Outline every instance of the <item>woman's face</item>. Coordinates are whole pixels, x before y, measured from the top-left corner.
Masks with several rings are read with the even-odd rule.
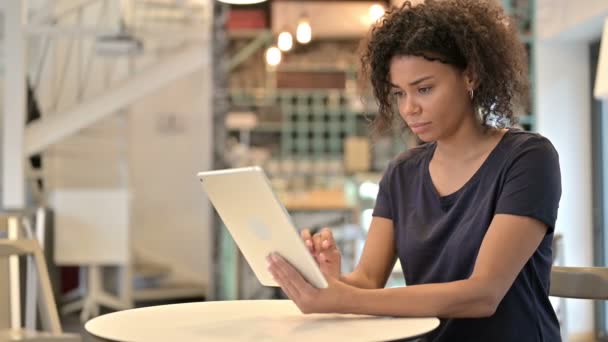
[[[396,98],[400,115],[409,127],[421,140],[426,142],[440,140],[454,134],[462,125],[474,122],[473,108],[468,91],[469,80],[462,71],[450,65],[436,61],[430,61],[421,57],[413,56],[396,56],[391,60],[389,77],[392,87],[391,94]]]

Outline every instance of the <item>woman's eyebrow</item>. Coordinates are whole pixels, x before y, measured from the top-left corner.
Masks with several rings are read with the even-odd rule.
[[[424,81],[434,78],[435,77],[431,75],[427,75],[417,79],[409,83],[410,86],[414,86]],[[397,88],[401,89],[401,87],[391,82],[389,82],[389,85],[394,88]]]
[[[409,83],[412,86],[416,85],[426,80],[433,78],[435,76],[429,75],[420,78],[414,81]]]

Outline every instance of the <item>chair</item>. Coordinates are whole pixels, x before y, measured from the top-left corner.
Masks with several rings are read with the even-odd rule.
[[[550,296],[566,298],[572,298],[598,300],[608,300],[608,267],[575,267],[553,266],[551,274],[551,281]]]
[[[37,273],[36,279],[42,296],[39,301],[40,314],[43,332],[35,331],[35,321],[28,320],[29,326],[25,329],[21,328],[19,291],[11,291],[10,298],[12,312],[10,325],[9,329],[0,329],[0,341],[45,341],[70,342],[81,341],[80,336],[73,334],[66,334],[62,332],[54,297],[49,279],[47,266],[39,242],[31,238],[19,238],[18,233],[16,238],[9,233],[9,238],[0,238],[0,259],[22,256],[28,257],[28,265],[36,269]],[[9,221],[9,230],[18,231],[19,219],[23,213],[16,212],[7,214]],[[8,278],[4,277],[0,281],[8,280],[9,287],[19,286],[13,277],[19,278],[18,268]],[[16,264],[12,263],[12,269]]]
[[[560,297],[559,311],[562,339],[567,340],[568,334],[566,328],[566,304],[564,298],[599,300],[608,300],[608,267],[577,267],[553,266],[551,273],[551,284],[549,293],[551,297]]]

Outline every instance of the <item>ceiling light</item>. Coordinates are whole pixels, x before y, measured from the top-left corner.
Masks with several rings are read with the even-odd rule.
[[[277,66],[281,61],[281,52],[277,47],[273,46],[266,51],[265,55],[267,64],[271,65],[272,66]]]
[[[304,44],[306,44],[310,42],[312,37],[312,30],[309,22],[307,18],[306,17],[302,17],[299,22],[296,31],[296,39],[299,43]]]
[[[287,32],[288,31],[284,31],[279,34],[277,44],[279,49],[283,51],[288,51],[292,48],[293,44],[293,39],[291,33]]]
[[[369,16],[372,22],[376,22],[378,20],[384,15],[385,11],[384,7],[383,6],[378,4],[375,4],[369,7]]]

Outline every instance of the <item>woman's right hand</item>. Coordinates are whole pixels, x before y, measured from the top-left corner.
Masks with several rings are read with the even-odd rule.
[[[341,255],[333,237],[332,231],[328,228],[324,228],[320,231],[312,236],[309,229],[302,229],[301,236],[305,244],[319,265],[323,274],[338,279],[341,274]]]

